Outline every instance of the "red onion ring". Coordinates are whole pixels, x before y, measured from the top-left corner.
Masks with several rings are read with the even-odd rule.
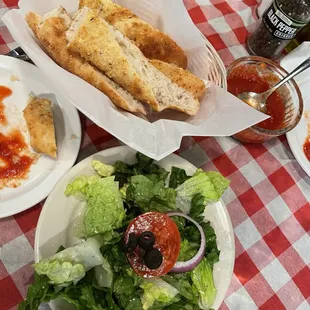
[[[203,229],[200,224],[187,215],[181,212],[169,212],[166,214],[170,217],[177,216],[183,217],[193,223],[198,229],[200,233],[201,237],[201,242],[200,247],[198,251],[194,257],[189,260],[185,262],[176,262],[175,266],[168,272],[178,273],[182,273],[190,271],[196,267],[201,261],[205,255],[206,243],[205,233],[204,233]]]

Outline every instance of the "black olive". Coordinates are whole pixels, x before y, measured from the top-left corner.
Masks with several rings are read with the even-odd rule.
[[[139,237],[139,246],[143,249],[147,251],[147,250],[151,250],[153,247],[155,242],[155,238],[154,234],[150,231],[146,231],[142,233],[141,233]]]
[[[130,233],[129,236],[127,244],[127,247],[129,251],[133,251],[137,246],[138,244],[138,238],[136,234],[134,233]]]
[[[163,257],[161,253],[158,249],[152,249],[148,251],[147,251],[144,257],[144,262],[146,266],[150,269],[156,269],[160,267],[163,261]]]
[[[136,234],[134,233],[130,233],[129,236],[127,244],[123,238],[120,244],[120,249],[125,253],[131,252],[136,249],[136,248],[138,245],[138,238]]]

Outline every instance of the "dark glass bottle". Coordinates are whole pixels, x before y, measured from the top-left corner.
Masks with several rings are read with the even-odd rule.
[[[264,13],[256,30],[249,37],[247,41],[247,46],[249,53],[255,55],[273,59],[277,58],[292,39],[294,39],[299,31],[310,21],[310,0],[275,0]]]
[[[310,23],[302,29],[297,35],[295,39],[294,39],[286,46],[285,51],[287,54],[305,41],[310,41]]]

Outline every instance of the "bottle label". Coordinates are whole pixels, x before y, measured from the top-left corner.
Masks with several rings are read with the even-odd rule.
[[[283,40],[292,40],[296,35],[299,30],[307,24],[303,23],[293,20],[283,12],[279,8],[276,0],[271,5],[268,10],[267,9],[262,18],[263,21],[266,27],[269,31],[271,33],[276,37]]]

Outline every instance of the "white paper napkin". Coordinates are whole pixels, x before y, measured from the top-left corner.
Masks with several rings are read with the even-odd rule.
[[[3,20],[14,38],[34,62],[47,76],[51,82],[51,87],[57,88],[74,105],[91,120],[131,147],[157,160],[161,159],[179,148],[183,136],[230,136],[265,119],[265,115],[258,112],[215,85],[211,84],[201,104],[201,108],[195,117],[187,117],[181,113],[170,111],[165,112],[159,115],[155,113],[147,121],[129,113],[118,110],[106,96],[86,82],[64,70],[54,63],[42,50],[35,40],[22,15],[31,10],[38,13],[43,14],[61,5],[67,9],[69,13],[73,13],[78,7],[78,0],[52,0],[48,1],[36,0],[21,0],[19,4],[20,10],[12,10],[4,15]],[[119,0],[118,3],[130,8],[139,16],[170,35],[187,53],[189,64],[188,69],[204,80],[208,75],[209,62],[205,42],[200,33],[191,20],[185,8],[182,0],[173,0],[169,1],[161,0],[154,1],[150,0],[135,1],[131,0]]]
[[[280,63],[283,68],[290,72],[308,58],[310,57],[310,42],[305,42],[299,46],[290,53],[283,58]],[[302,73],[294,77],[294,78],[297,83],[302,94],[303,99],[305,107],[310,108],[310,67]]]

